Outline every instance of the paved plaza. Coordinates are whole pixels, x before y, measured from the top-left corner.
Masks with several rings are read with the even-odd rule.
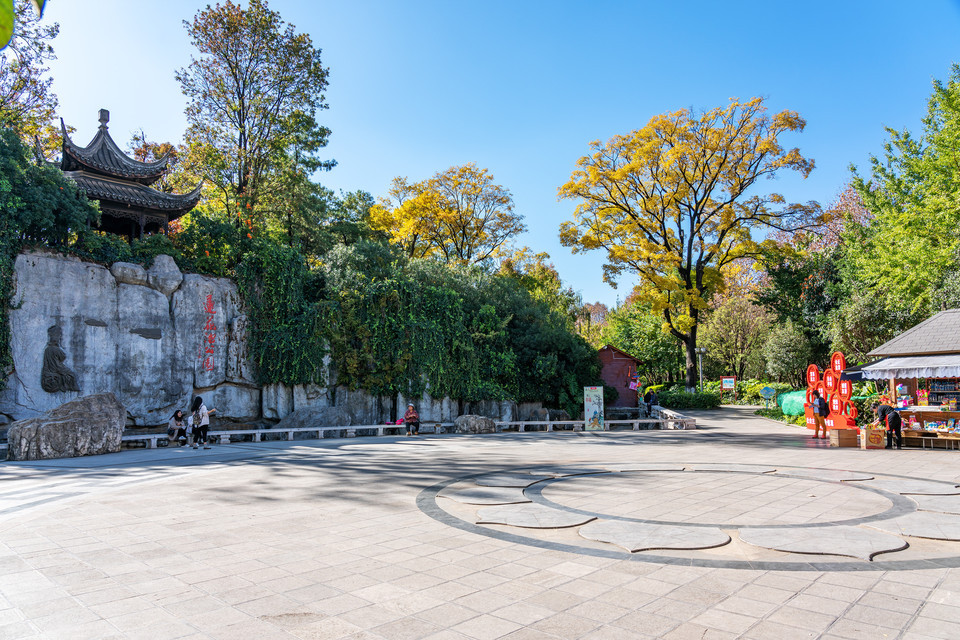
[[[696,413],[697,431],[668,431],[419,436],[218,445],[209,451],[180,448],[141,450],[88,458],[30,463],[0,463],[0,638],[376,639],[491,640],[682,638],[960,638],[960,451],[836,449],[802,429],[754,417],[748,408]]]

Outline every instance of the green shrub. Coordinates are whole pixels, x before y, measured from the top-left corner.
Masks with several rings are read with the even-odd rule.
[[[618,400],[619,396],[619,391],[614,387],[604,384],[603,387],[604,407],[608,407]]]
[[[855,423],[859,426],[867,424],[873,421],[874,417],[874,409],[879,403],[880,395],[875,393],[867,396],[853,396],[851,399],[857,409],[858,414]]]
[[[660,406],[672,409],[706,409],[715,408],[720,405],[720,400],[719,395],[712,393],[690,393],[683,391],[666,390],[658,394]]]
[[[765,402],[760,392],[764,387],[771,387],[779,394],[791,391],[795,388],[788,383],[773,382],[754,379],[736,380],[736,397],[726,390],[722,395],[723,404],[764,404]],[[720,394],[720,380],[704,382],[704,391]]]
[[[753,413],[756,415],[780,421],[788,424],[805,425],[805,416],[792,416],[783,414],[781,410],[777,407],[773,408],[758,409]]]

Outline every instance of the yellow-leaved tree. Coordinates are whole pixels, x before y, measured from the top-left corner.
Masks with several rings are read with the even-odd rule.
[[[372,228],[383,231],[411,257],[438,256],[448,262],[475,263],[501,255],[511,237],[524,231],[523,216],[514,212],[512,195],[506,188],[493,183],[493,177],[487,169],[479,169],[472,163],[453,167],[422,182],[411,183],[403,176],[394,179],[388,196],[370,209],[370,219]]]
[[[645,127],[613,138],[606,143],[592,142],[592,154],[581,158],[569,181],[559,189],[559,198],[578,201],[572,220],[561,224],[560,240],[575,252],[606,249],[605,280],[613,284],[624,270],[639,275],[638,298],[664,317],[664,328],[686,346],[686,386],[694,387],[696,376],[697,326],[711,290],[723,287],[722,269],[734,261],[758,255],[771,241],[754,239],[753,229],[798,229],[809,223],[820,207],[815,203],[788,205],[782,195],[751,190],[760,178],[772,177],[782,170],[794,170],[807,177],[815,163],[801,155],[798,149],[784,149],[779,139],[785,133],[804,130],[805,121],[793,110],[768,115],[761,97],[742,102],[733,98],[728,106],[697,115],[686,109],[653,117]]]

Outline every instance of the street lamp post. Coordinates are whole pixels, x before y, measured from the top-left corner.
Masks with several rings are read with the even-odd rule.
[[[703,391],[703,387],[702,364],[702,358],[706,351],[706,347],[696,347],[695,351],[698,357],[699,374],[700,382],[700,393],[704,392]]]

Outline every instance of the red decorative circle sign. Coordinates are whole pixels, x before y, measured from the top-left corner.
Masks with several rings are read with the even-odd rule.
[[[837,384],[838,395],[844,400],[849,400],[852,395],[852,382],[849,380],[839,380]]]
[[[835,394],[830,396],[829,400],[829,404],[831,413],[840,414],[843,412],[844,406],[846,403],[842,400]]]
[[[814,400],[814,389],[808,389],[806,392],[806,401],[807,403],[812,405],[812,404]]]
[[[819,368],[814,364],[810,364],[807,369],[806,376],[808,387],[812,388],[816,388],[820,381],[820,375]]]
[[[831,369],[839,375],[846,367],[846,361],[844,355],[839,351],[833,353],[831,357]]]
[[[823,383],[825,388],[828,392],[832,392],[836,391],[838,378],[837,374],[831,369],[829,369],[824,372],[823,377]]]

